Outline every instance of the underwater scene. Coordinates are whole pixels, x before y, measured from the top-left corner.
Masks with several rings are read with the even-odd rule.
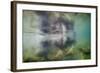
[[[70,12],[66,12],[48,11],[43,11],[27,10],[23,10],[22,19],[22,46],[23,62],[35,62],[52,61],[56,61],[73,60],[84,60],[91,59],[91,15],[90,13],[86,13]]]

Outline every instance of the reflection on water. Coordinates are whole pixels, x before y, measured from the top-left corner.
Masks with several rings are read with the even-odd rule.
[[[24,62],[47,61],[64,60],[72,60],[81,59],[85,59],[85,54],[87,57],[87,55],[80,51],[80,49],[84,50],[84,46],[86,48],[86,52],[87,52],[87,48],[89,49],[88,52],[88,57],[90,58],[90,46],[90,42],[87,38],[89,37],[85,37],[86,40],[83,41],[87,41],[86,44],[88,45],[83,46],[85,42],[81,41],[84,37],[82,38],[80,37],[81,35],[85,31],[78,29],[83,27],[80,26],[76,24],[78,24],[76,21],[78,19],[74,19],[76,15],[75,13],[71,13],[55,12],[37,11],[32,11],[24,10],[23,13],[23,33],[22,37],[23,45],[23,60]],[[82,16],[84,20],[84,16],[86,16],[85,20],[87,18],[88,14],[84,14],[80,13],[78,14],[83,14],[78,16]],[[90,31],[89,28],[88,30],[85,34],[90,35],[86,33]],[[88,28],[87,26],[84,25],[84,29],[85,29],[86,26]],[[79,24],[83,24],[79,21],[80,22]],[[85,23],[89,22],[87,21],[88,22],[83,22]],[[88,25],[89,27],[89,24]]]

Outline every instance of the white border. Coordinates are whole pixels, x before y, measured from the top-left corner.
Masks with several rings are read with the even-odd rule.
[[[95,21],[96,17],[96,9],[92,8],[87,8],[83,7],[85,8],[79,7],[69,7],[65,6],[67,7],[62,6],[58,6],[42,5],[37,5],[21,4],[17,4],[17,69],[30,69],[34,68],[32,69],[39,68],[46,68],[57,67],[61,67],[76,66],[90,65],[94,65],[96,64],[95,60],[96,62],[95,58],[96,60],[96,45],[93,43],[96,43],[95,38],[97,37],[95,36],[96,30],[96,24],[95,26],[96,20]],[[26,63],[22,63],[22,11],[23,9],[30,10],[40,10],[49,11],[53,11],[68,12],[78,12],[91,13],[91,60],[82,60],[66,61],[60,61],[46,62],[42,62]]]

